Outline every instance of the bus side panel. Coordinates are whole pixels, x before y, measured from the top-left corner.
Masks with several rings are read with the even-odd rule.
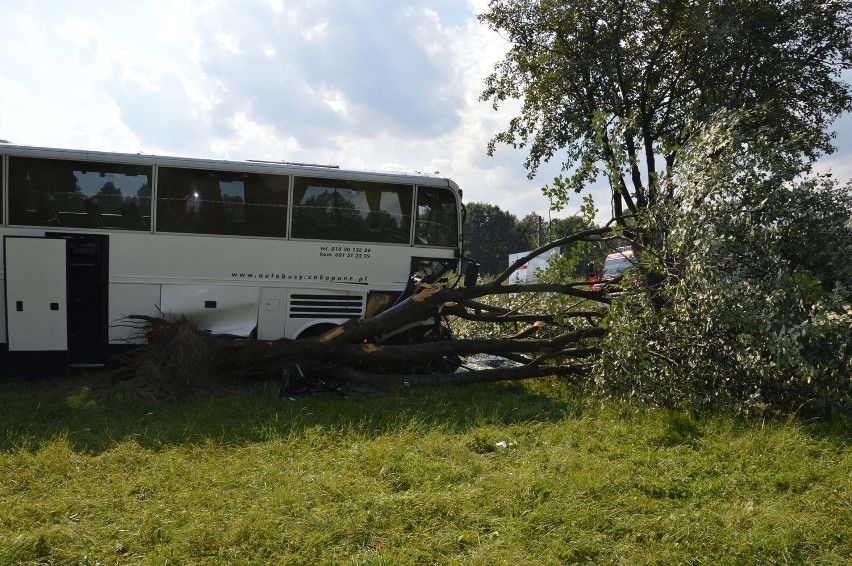
[[[287,301],[287,290],[282,288],[260,288],[260,304],[258,318],[258,329],[257,338],[260,340],[277,340],[285,337],[285,309]]]
[[[247,337],[257,328],[258,316],[258,305],[260,296],[259,287],[200,285],[163,285],[161,295],[161,309],[167,317],[185,316],[193,320],[198,328],[213,333]]]
[[[3,243],[5,250],[4,260],[6,265],[5,300],[7,305],[6,322],[8,342],[7,369],[9,375],[59,375],[67,373],[69,364],[66,247],[66,241],[59,239],[23,238],[5,236]]]
[[[162,316],[159,309],[161,288],[160,284],[110,284],[109,289],[109,344],[143,344],[145,340],[138,327],[125,318],[129,315],[145,315],[155,317]]]
[[[57,239],[25,238],[6,237],[4,241],[7,272],[5,302],[14,306],[8,311],[7,324],[9,351],[68,351],[68,315],[66,275],[66,241]]]
[[[5,322],[6,308],[5,294],[6,290],[6,274],[4,270],[0,275],[0,290],[3,298],[0,302],[0,342],[7,343],[8,341]],[[2,236],[20,236],[43,237],[45,232],[43,229],[12,228],[2,227]],[[5,251],[4,246],[0,245],[0,269],[4,269],[5,263]]]
[[[147,281],[180,284],[184,283],[242,285],[273,287],[376,288],[388,290],[403,290],[408,280],[412,255],[449,259],[454,256],[453,250],[374,244],[355,244],[332,242],[217,237],[161,234],[149,235],[110,233],[110,273],[113,282],[142,283]]]

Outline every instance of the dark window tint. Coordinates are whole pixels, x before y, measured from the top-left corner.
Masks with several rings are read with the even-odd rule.
[[[292,237],[332,240],[386,243],[409,243],[413,186],[404,185],[332,179],[298,178],[294,179],[294,201]]]
[[[158,171],[157,231],[255,236],[286,237],[286,227],[289,177],[263,174],[199,170],[161,167]]]
[[[415,244],[448,247],[455,247],[459,246],[458,237],[458,215],[455,194],[448,189],[430,188],[420,186],[418,190],[417,205],[417,218]]]
[[[9,224],[56,227],[105,228],[127,230],[146,230],[150,229],[151,203],[151,167],[135,165],[15,157],[9,157]]]

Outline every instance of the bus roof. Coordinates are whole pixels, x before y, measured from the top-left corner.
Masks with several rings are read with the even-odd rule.
[[[115,152],[93,151],[18,145],[0,142],[0,154],[25,157],[101,162],[129,163],[143,165],[192,168],[206,168],[215,170],[292,175],[308,175],[313,177],[338,178],[357,180],[448,187],[461,194],[458,184],[447,178],[429,174],[345,169],[320,165],[265,161],[257,160],[237,161],[170,156],[138,153],[134,154]]]

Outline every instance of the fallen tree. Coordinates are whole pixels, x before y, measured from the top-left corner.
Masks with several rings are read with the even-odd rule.
[[[554,248],[578,241],[603,242],[612,237],[612,229],[608,226],[585,230],[543,245],[517,261],[493,279],[478,285],[462,287],[441,283],[414,283],[410,295],[393,306],[369,318],[351,320],[315,337],[306,339],[266,341],[228,338],[206,334],[191,327],[191,321],[132,315],[128,318],[145,332],[148,344],[130,363],[131,370],[145,363],[165,367],[182,348],[178,341],[189,332],[194,334],[194,350],[204,350],[204,362],[217,371],[240,374],[257,373],[297,373],[328,382],[376,386],[406,385],[411,386],[460,384],[525,379],[549,375],[582,376],[589,372],[588,360],[600,352],[595,342],[606,333],[600,324],[602,313],[598,305],[609,301],[606,288],[590,292],[586,281],[506,284],[513,271],[530,260]],[[447,329],[447,321],[455,318],[497,325],[499,337],[455,339]],[[498,356],[513,362],[507,367],[460,370],[464,357],[478,354]],[[544,295],[558,298],[547,309],[519,310],[537,303],[526,298]],[[490,298],[512,296],[512,307],[490,304]]]

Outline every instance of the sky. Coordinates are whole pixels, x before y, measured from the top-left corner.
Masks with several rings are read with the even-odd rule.
[[[520,104],[505,104],[498,112],[479,98],[486,77],[508,48],[506,41],[475,18],[487,8],[487,0],[218,0],[196,1],[97,0],[53,1],[2,0],[0,27],[0,139],[24,145],[238,160],[252,159],[331,164],[345,168],[432,173],[452,178],[464,191],[464,200],[492,203],[521,217],[533,211],[547,218],[549,205],[540,190],[560,172],[559,162],[543,165],[534,179],[527,179],[524,150],[500,146],[491,158],[485,151],[489,139],[504,128]],[[836,123],[838,152],[821,160],[817,168],[845,181],[852,177],[852,117],[844,116]],[[611,217],[608,193],[603,180],[592,188],[601,221]],[[555,217],[571,214],[581,202],[577,201]]]

